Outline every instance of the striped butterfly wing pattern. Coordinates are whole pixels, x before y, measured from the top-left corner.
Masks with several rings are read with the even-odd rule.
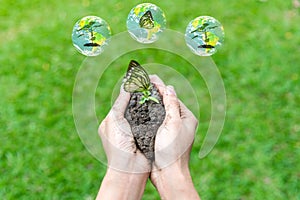
[[[141,28],[150,29],[154,28],[154,22],[152,14],[150,10],[148,10],[140,19],[139,24]]]
[[[127,72],[124,78],[124,84],[123,86],[125,91],[132,93],[135,92],[141,92],[149,89],[150,85],[150,81],[149,77],[147,73],[137,61],[131,60],[128,67]]]

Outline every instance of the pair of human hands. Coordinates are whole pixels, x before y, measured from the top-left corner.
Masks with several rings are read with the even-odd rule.
[[[131,130],[130,125],[124,117],[124,113],[128,104],[130,98],[130,94],[121,89],[120,94],[116,100],[112,108],[100,125],[98,130],[108,161],[108,171],[106,176],[103,181],[98,197],[104,197],[106,192],[102,187],[106,188],[105,184],[108,180],[113,181],[111,177],[115,175],[119,177],[125,174],[130,175],[130,179],[140,183],[142,186],[150,176],[151,181],[158,190],[161,196],[171,197],[169,192],[164,191],[168,186],[170,187],[179,180],[172,180],[177,176],[193,188],[188,168],[189,157],[194,137],[195,132],[198,122],[190,110],[177,98],[175,90],[172,86],[166,86],[158,76],[150,76],[151,81],[158,89],[163,98],[166,114],[165,120],[158,130],[156,135],[155,144],[155,160],[151,164],[142,153],[137,148]],[[138,198],[142,196],[143,187],[137,192],[134,196]],[[113,174],[108,178],[106,178],[108,174]],[[127,180],[127,186],[131,182]]]
[[[192,113],[177,97],[174,88],[171,86],[166,86],[160,78],[154,75],[155,76],[150,76],[151,81],[158,89],[163,98],[163,102],[165,106],[166,114],[165,120],[158,130],[155,141],[155,160],[152,167],[149,162],[141,152],[137,150],[130,126],[126,119],[123,117],[130,98],[130,94],[126,92],[121,88],[120,94],[116,100],[112,108],[109,113],[100,125],[98,131],[102,141],[107,157],[109,166],[117,170],[137,173],[148,172],[166,167],[178,159],[187,164],[189,159],[190,148],[194,139],[194,135],[197,124],[197,120]],[[187,151],[187,155],[183,153]],[[129,163],[135,163],[133,165]]]

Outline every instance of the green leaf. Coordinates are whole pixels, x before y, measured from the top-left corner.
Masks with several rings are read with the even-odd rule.
[[[142,96],[141,100],[138,102],[141,104],[143,104],[149,99],[144,96]]]
[[[148,99],[153,101],[157,103],[159,103],[158,99],[157,99],[154,97],[150,96],[149,98],[148,96]]]

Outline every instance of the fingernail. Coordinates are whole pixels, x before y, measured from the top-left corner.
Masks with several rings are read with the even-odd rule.
[[[176,93],[173,86],[167,86],[166,93],[168,95],[172,95],[176,96]]]

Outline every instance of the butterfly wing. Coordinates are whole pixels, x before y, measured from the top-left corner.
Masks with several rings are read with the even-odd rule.
[[[150,10],[148,10],[140,19],[139,24],[141,28],[150,29],[154,28],[154,22],[152,14]]]
[[[124,79],[124,84],[123,86],[125,91],[130,92],[140,92],[149,89],[150,84],[150,80],[148,75],[147,73],[137,61],[132,60],[129,65],[128,68],[126,75]]]

